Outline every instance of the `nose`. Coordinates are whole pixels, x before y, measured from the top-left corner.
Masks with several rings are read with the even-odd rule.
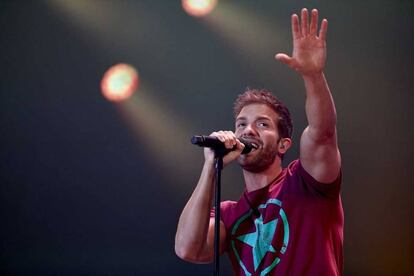
[[[257,132],[255,126],[252,124],[247,124],[243,130],[241,134],[243,136],[257,136]]]

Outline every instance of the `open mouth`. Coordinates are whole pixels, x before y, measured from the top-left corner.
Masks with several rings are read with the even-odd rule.
[[[259,147],[259,145],[255,142],[251,142],[252,149],[251,152],[257,150]]]
[[[251,148],[250,152],[253,152],[260,148],[261,146],[262,145],[260,140],[252,138],[253,137],[241,137],[243,141],[244,140],[249,143],[252,149]]]

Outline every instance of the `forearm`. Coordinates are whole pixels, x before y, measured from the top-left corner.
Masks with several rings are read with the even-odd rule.
[[[314,141],[320,141],[322,142],[334,136],[336,131],[336,112],[333,99],[323,72],[310,76],[303,76],[306,90],[306,106],[305,106],[307,118],[309,126],[308,131]]]
[[[212,201],[214,186],[214,163],[209,162],[205,162],[199,181],[192,195],[183,210],[179,220],[175,241],[175,250],[178,256],[189,261],[202,261],[206,249],[208,248],[207,239],[210,217],[210,213],[212,206]]]

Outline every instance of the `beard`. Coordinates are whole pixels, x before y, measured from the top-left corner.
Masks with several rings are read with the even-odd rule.
[[[259,173],[267,169],[274,161],[279,154],[278,150],[277,143],[272,143],[272,144],[260,148],[254,151],[252,156],[242,155],[238,158],[238,163],[244,170],[255,173]]]

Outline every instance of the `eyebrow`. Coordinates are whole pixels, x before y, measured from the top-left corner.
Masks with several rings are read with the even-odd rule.
[[[266,116],[262,116],[255,118],[255,121],[262,120],[267,120],[272,121],[272,119]],[[247,120],[247,118],[243,116],[241,117],[236,118],[236,122],[240,120]]]

